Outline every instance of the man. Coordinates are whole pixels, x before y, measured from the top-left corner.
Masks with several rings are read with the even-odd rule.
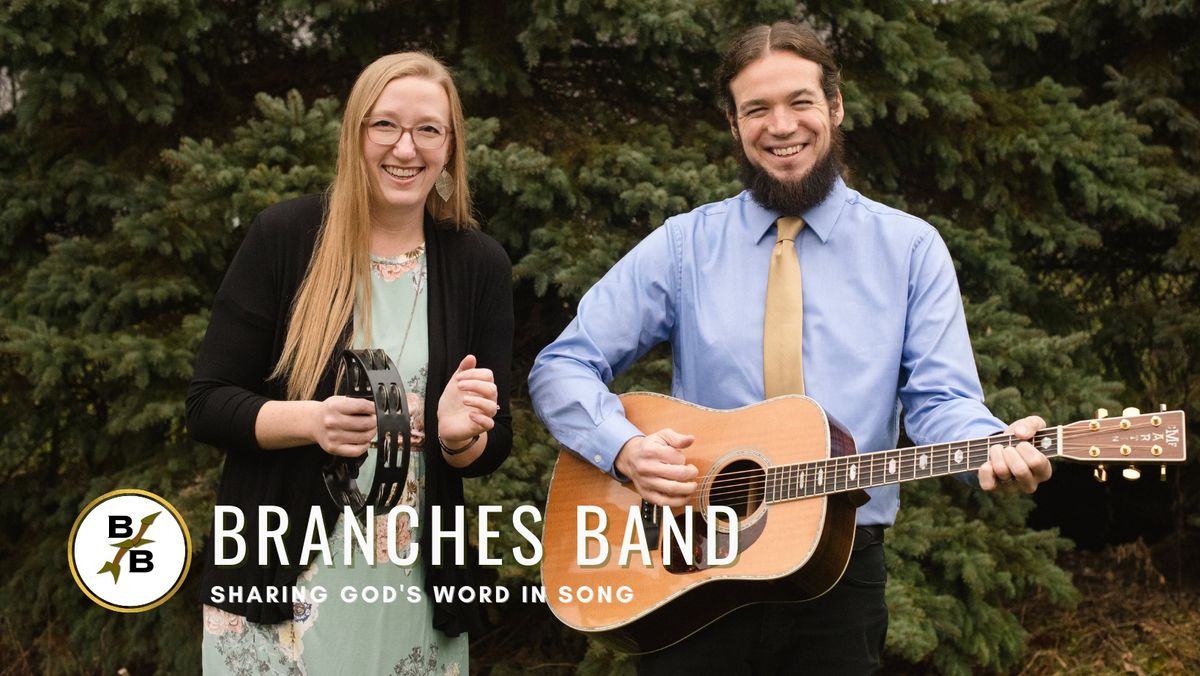
[[[939,234],[923,221],[865,198],[842,182],[841,122],[844,116],[837,65],[816,34],[795,24],[783,22],[749,29],[733,42],[719,66],[718,83],[743,172],[746,192],[672,218],[626,255],[581,300],[576,319],[539,356],[529,377],[534,407],[556,438],[600,470],[631,483],[643,497],[657,504],[683,505],[696,486],[697,469],[687,463],[688,430],[639,430],[631,424],[606,384],[658,342],[672,344],[674,396],[715,409],[741,407],[782,391],[804,391],[850,430],[860,453],[895,448],[901,407],[907,433],[918,445],[990,436],[1007,428],[984,406],[952,262]],[[806,603],[750,606],[735,611],[673,647],[643,657],[642,672],[868,673],[878,668],[887,625],[882,546],[883,529],[894,522],[899,503],[896,484],[868,490],[872,499],[859,509],[855,550],[842,580],[826,595]],[[1052,473],[1048,461],[1026,441],[1015,447],[994,445],[977,478],[984,491],[1004,485],[1030,493]],[[778,357],[779,311],[765,308],[791,285],[803,307],[784,318],[784,349],[795,349],[795,358]],[[767,286],[782,255],[796,257],[802,279]],[[1007,426],[1008,432],[1027,440],[1046,423],[1034,415]]]

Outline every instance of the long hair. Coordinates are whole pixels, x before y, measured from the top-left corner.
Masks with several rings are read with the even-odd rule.
[[[294,400],[311,399],[331,358],[348,344],[342,344],[344,327],[351,321],[356,300],[365,308],[370,308],[369,253],[371,204],[379,189],[368,171],[361,146],[365,128],[361,123],[390,81],[407,76],[424,77],[441,85],[448,96],[451,119],[451,135],[446,170],[452,175],[453,190],[449,200],[444,200],[432,189],[424,206],[433,219],[463,230],[479,227],[472,214],[467,176],[466,131],[460,98],[447,67],[424,52],[405,52],[383,56],[367,66],[357,78],[346,103],[339,140],[336,173],[329,192],[328,207],[309,266],[294,303],[282,352],[271,378],[286,378],[288,398]],[[354,328],[355,335],[369,331],[369,325],[360,317]]]
[[[789,21],[780,21],[770,25],[760,25],[749,28],[735,37],[723,54],[717,69],[717,85],[722,104],[727,115],[733,118],[737,116],[730,84],[747,66],[774,51],[789,51],[804,59],[814,62],[821,68],[821,87],[830,106],[835,105],[840,83],[840,71],[831,52],[816,33],[805,26]]]

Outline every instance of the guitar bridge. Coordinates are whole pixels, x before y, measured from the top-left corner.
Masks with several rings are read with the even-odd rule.
[[[690,542],[681,542],[675,538],[664,538],[661,547],[661,553],[666,571],[675,574],[683,574],[695,572],[708,567],[704,562],[705,534],[705,523],[701,517],[688,509],[685,513],[673,515],[677,522],[690,519],[692,524],[682,526],[683,530],[694,534]],[[692,551],[685,553],[681,545],[690,547]]]

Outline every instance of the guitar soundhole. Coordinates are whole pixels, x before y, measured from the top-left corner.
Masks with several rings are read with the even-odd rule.
[[[765,471],[762,466],[751,460],[742,459],[733,461],[718,472],[711,483],[709,493],[709,504],[729,507],[737,516],[740,522],[756,512],[763,501],[763,494],[765,483]],[[728,521],[722,514],[717,520],[723,525],[728,525]]]

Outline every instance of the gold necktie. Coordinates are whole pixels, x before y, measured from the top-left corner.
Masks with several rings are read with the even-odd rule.
[[[801,272],[794,241],[805,224],[801,218],[785,217],[777,221],[778,236],[772,255],[769,271],[766,295],[763,350],[764,387],[767,398],[788,394],[804,394],[802,354],[803,300]]]

